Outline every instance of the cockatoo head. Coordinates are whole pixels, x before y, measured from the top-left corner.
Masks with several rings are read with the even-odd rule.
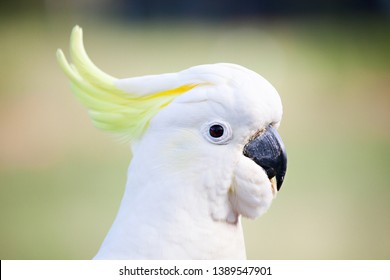
[[[181,184],[191,184],[210,200],[210,214],[214,220],[222,220],[235,224],[239,215],[254,218],[264,213],[269,207],[272,200],[281,186],[286,172],[286,155],[283,143],[276,130],[282,118],[282,106],[280,98],[273,86],[257,73],[237,65],[226,63],[196,66],[180,72],[123,79],[116,79],[102,72],[90,61],[84,49],[81,29],[75,26],[71,39],[71,54],[74,65],[69,65],[60,49],[57,53],[59,62],[71,81],[74,92],[88,109],[94,124],[99,128],[118,134],[122,138],[130,141],[134,158],[138,156],[146,161],[152,177],[154,172],[181,179]]]

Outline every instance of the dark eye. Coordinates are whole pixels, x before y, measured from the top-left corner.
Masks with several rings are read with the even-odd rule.
[[[218,138],[222,137],[224,133],[224,129],[221,125],[217,124],[210,126],[209,132],[210,136],[214,138]]]
[[[217,121],[208,122],[203,124],[201,128],[201,132],[204,138],[212,144],[223,145],[229,144],[232,138],[233,138],[233,134],[232,129],[229,123],[226,122],[221,120],[215,120]]]

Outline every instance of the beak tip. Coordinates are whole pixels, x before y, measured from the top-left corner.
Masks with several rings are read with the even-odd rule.
[[[279,171],[276,176],[277,182],[277,190],[279,191],[281,188],[284,181],[286,172],[287,170],[287,158],[285,152],[283,155],[284,160],[281,162],[283,162],[282,166],[279,170]]]
[[[277,191],[278,191],[280,190],[284,180],[284,175],[279,177],[278,175],[279,179],[278,177],[276,181],[278,182],[277,183]]]

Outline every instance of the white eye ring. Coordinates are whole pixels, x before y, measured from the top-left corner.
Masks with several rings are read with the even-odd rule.
[[[214,144],[223,145],[228,144],[233,137],[233,133],[231,127],[227,122],[221,121],[211,121],[213,122],[209,122],[202,125],[201,132],[205,139]]]

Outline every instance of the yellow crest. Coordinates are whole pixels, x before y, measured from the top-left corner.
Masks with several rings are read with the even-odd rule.
[[[184,84],[176,79],[172,74],[138,77],[120,80],[105,73],[94,65],[88,56],[84,48],[82,30],[79,26],[75,26],[72,31],[70,45],[70,53],[73,63],[70,65],[61,49],[57,49],[57,59],[62,69],[70,80],[73,91],[82,103],[89,110],[89,114],[95,126],[103,130],[119,134],[122,139],[133,141],[141,137],[148,125],[150,121],[158,112],[162,108],[168,105],[177,96],[197,86],[197,83],[192,83]],[[115,84],[122,81],[127,85],[126,90],[121,89]]]

